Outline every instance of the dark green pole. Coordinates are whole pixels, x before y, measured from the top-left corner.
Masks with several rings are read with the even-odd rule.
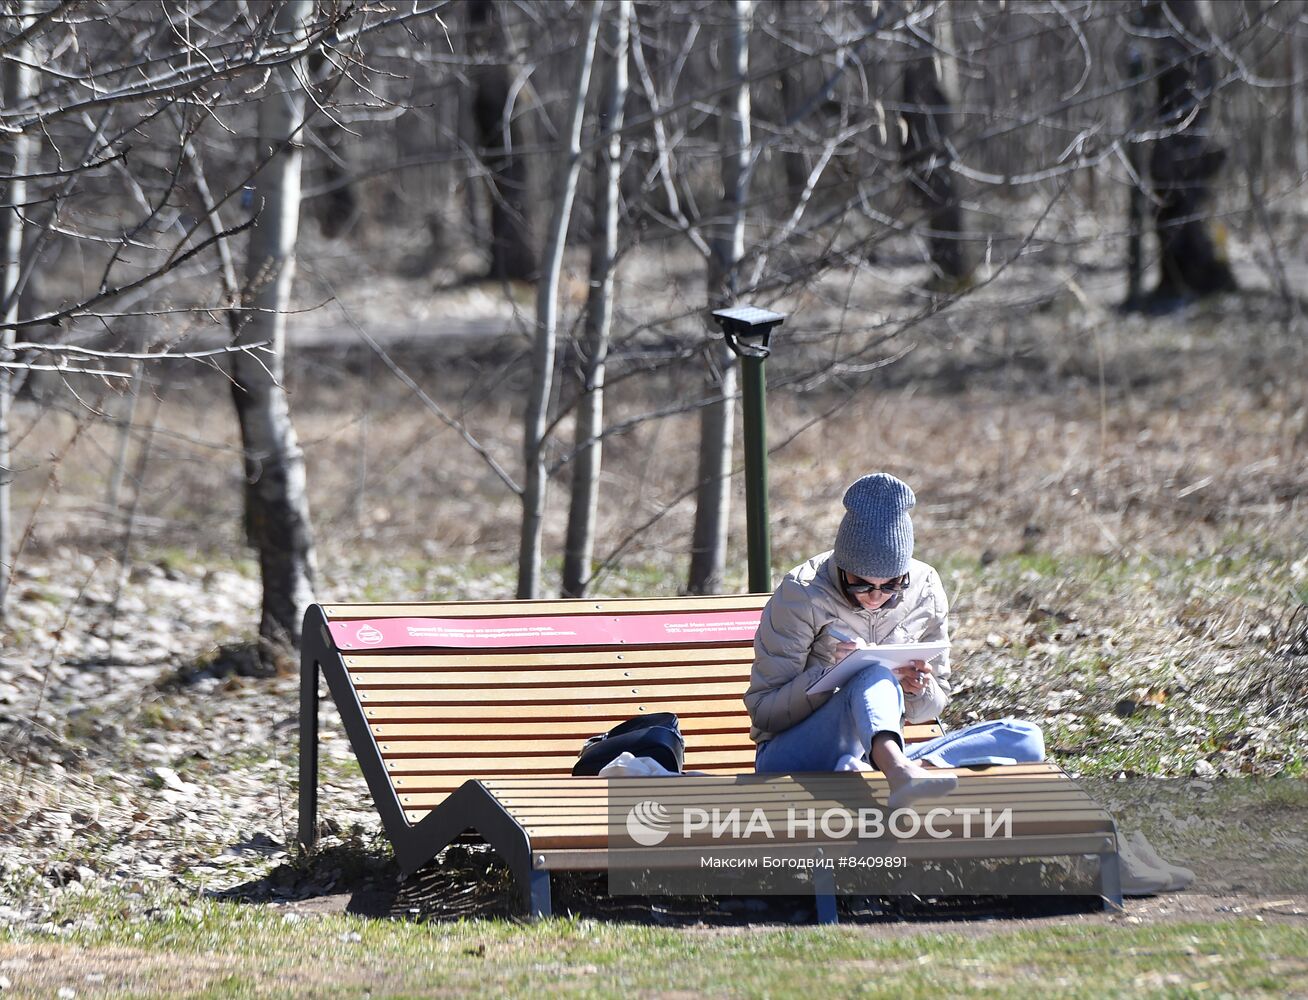
[[[748,586],[751,593],[768,593],[772,592],[768,486],[765,358],[746,355],[742,359],[742,376],[748,564]]]
[[[711,313],[722,329],[727,345],[740,358],[743,402],[748,565],[748,586],[751,593],[768,593],[772,592],[767,460],[765,361],[770,352],[769,342],[772,329],[785,320],[785,315],[745,304],[717,310]]]

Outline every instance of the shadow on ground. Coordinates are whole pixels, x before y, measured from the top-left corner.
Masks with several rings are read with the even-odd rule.
[[[280,904],[300,913],[347,913],[376,918],[438,923],[469,919],[522,919],[521,894],[509,870],[485,845],[459,843],[446,848],[435,860],[404,881],[387,847],[352,841],[318,849],[273,869],[265,877],[210,894],[215,899],[256,904]],[[564,872],[552,875],[552,895],[554,914],[626,923],[680,927],[697,926],[724,927],[760,924],[812,924],[817,918],[812,896],[610,895],[605,872]],[[1055,896],[956,896],[935,898],[843,895],[836,898],[840,921],[847,923],[899,923],[1041,918],[1101,911],[1103,902],[1095,895],[1072,894]]]

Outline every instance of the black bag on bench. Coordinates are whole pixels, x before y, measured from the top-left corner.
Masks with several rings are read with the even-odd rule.
[[[586,741],[572,770],[573,775],[593,776],[623,752],[629,752],[636,757],[650,757],[670,771],[681,773],[684,757],[684,740],[679,727],[679,721],[675,713],[653,713],[625,721],[604,734],[593,737]]]

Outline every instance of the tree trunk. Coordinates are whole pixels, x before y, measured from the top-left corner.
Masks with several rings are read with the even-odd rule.
[[[1154,297],[1163,300],[1205,295],[1235,289],[1236,283],[1222,248],[1203,213],[1209,198],[1209,181],[1218,173],[1226,154],[1209,137],[1210,97],[1216,77],[1209,54],[1195,50],[1174,26],[1173,21],[1192,37],[1203,37],[1204,31],[1195,0],[1149,0],[1146,7],[1147,25],[1158,33],[1156,59],[1159,70],[1157,88],[1158,128],[1166,133],[1154,142],[1149,170],[1157,202],[1155,222],[1162,273]]]
[[[1291,163],[1295,172],[1302,178],[1308,171],[1308,92],[1308,83],[1304,80],[1308,71],[1308,60],[1305,56],[1305,47],[1308,43],[1295,31],[1286,31],[1285,38],[1288,51],[1289,76],[1292,82],[1290,88],[1290,129]]]
[[[269,342],[272,354],[236,353],[232,365],[233,397],[241,431],[246,477],[245,505],[247,537],[259,554],[263,591],[260,627],[261,651],[266,664],[279,649],[299,644],[303,613],[312,600],[316,570],[303,457],[293,426],[284,387],[285,319],[293,281],[298,224],[305,97],[292,65],[273,68],[258,110],[258,155],[263,165],[252,181],[258,218],[251,232],[242,301],[244,308],[235,337],[237,343]],[[301,33],[313,15],[313,0],[294,0],[279,8],[275,27],[279,34]]]
[[[487,171],[490,196],[490,261],[487,277],[497,280],[534,281],[539,269],[532,223],[531,188],[527,157],[518,152],[525,144],[522,126],[509,101],[512,78],[502,7],[493,0],[472,0],[467,7],[471,31],[471,46],[484,62],[470,71],[473,83],[472,114],[483,163]]]
[[[0,156],[0,172],[14,178],[3,188],[5,205],[16,207],[0,208],[0,264],[0,320],[5,325],[0,331],[0,361],[8,361],[12,356],[9,346],[15,342],[14,323],[19,319],[19,300],[18,279],[21,268],[24,222],[19,206],[27,200],[27,184],[20,176],[29,172],[31,141],[27,134],[17,133],[8,140],[9,154]],[[13,533],[11,499],[12,470],[9,419],[14,383],[13,370],[0,367],[0,624],[5,621],[10,579],[13,575]],[[9,105],[20,103],[32,92],[32,73],[26,64],[30,59],[30,48],[21,43],[4,62],[2,100]],[[18,7],[19,18],[32,14],[31,0],[24,0]]]
[[[576,417],[570,505],[561,590],[565,597],[583,597],[590,583],[598,507],[602,446],[604,388],[613,309],[614,272],[618,241],[618,224],[622,167],[620,130],[623,124],[628,82],[627,69],[631,0],[619,0],[608,31],[612,65],[601,125],[608,137],[601,154],[603,159],[602,183],[596,184],[593,234],[589,271],[589,292],[585,326],[582,365],[583,386]]]
[[[950,292],[961,290],[971,282],[972,269],[963,236],[963,216],[950,167],[952,157],[947,145],[950,132],[950,101],[941,82],[934,50],[923,42],[905,65],[902,86],[904,129],[903,156],[910,186],[926,212],[927,237],[930,259],[935,272],[931,287]],[[942,16],[950,16],[948,10],[941,10]]]
[[[325,238],[334,238],[341,235],[355,218],[359,209],[355,187],[350,179],[348,165],[349,149],[353,137],[337,122],[326,116],[320,116],[313,128],[313,133],[320,147],[321,166],[320,185],[326,189],[322,195],[308,202]],[[322,50],[316,50],[308,56],[309,68],[316,92],[315,97],[319,103],[326,103],[334,86],[328,85],[331,69]]]
[[[1143,250],[1143,239],[1145,227],[1147,169],[1143,145],[1139,141],[1130,143],[1125,153],[1134,175],[1130,180],[1127,211],[1127,293],[1125,306],[1133,308],[1140,303],[1143,293],[1145,268]],[[1124,56],[1126,74],[1133,82],[1129,92],[1128,130],[1139,130],[1145,127],[1146,103],[1143,81],[1145,71],[1144,44],[1139,35],[1144,24],[1143,9],[1136,7],[1131,10],[1130,23],[1135,32],[1127,38]]]
[[[782,152],[787,201],[792,204],[800,197],[806,186],[809,170],[806,154],[802,148],[793,148]],[[783,123],[789,121],[800,105],[802,97],[799,79],[801,66],[796,66],[780,74],[778,83]],[[789,141],[794,147],[800,147],[802,143],[801,134],[798,128],[792,127],[793,134]]]
[[[724,198],[718,210],[707,270],[707,287],[710,310],[733,303],[738,292],[739,264],[744,255],[744,234],[751,136],[748,44],[753,0],[732,0],[728,55],[730,72],[736,84],[723,94],[720,116],[721,171]],[[711,370],[717,373],[719,399],[701,410],[696,506],[687,589],[690,594],[712,594],[721,592],[726,560],[730,502],[734,409],[738,370],[737,360],[721,341],[713,341],[710,347]]]
[[[525,472],[517,596],[521,598],[537,598],[541,579],[541,537],[547,487],[543,447],[554,374],[557,328],[558,290],[562,261],[581,162],[581,132],[602,2],[590,0],[583,45],[579,57],[573,103],[567,133],[567,146],[561,157],[557,174],[559,181],[544,261],[544,270],[537,284],[536,323],[532,370],[533,379],[525,415],[523,448]]]

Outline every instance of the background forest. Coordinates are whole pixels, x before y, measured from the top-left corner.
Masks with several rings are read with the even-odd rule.
[[[958,684],[951,722],[1010,714],[1039,720],[1056,759],[1089,778],[1301,778],[1308,730],[1308,367],[1308,4],[1301,0],[999,0],[823,2],[816,0],[5,0],[0,28],[0,861],[0,926],[84,925],[94,896],[136,915],[243,882],[280,898],[317,895],[350,879],[338,859],[258,881],[294,852],[295,644],[311,601],[733,592],[746,588],[738,365],[707,312],[741,302],[785,313],[767,365],[774,576],[832,543],[844,487],[866,471],[889,470],[915,487],[918,555],[940,568],[952,602]],[[344,844],[368,843],[377,826],[342,734],[327,720],[325,808]],[[1171,831],[1210,887],[1273,889],[1235,823],[1228,838]],[[1296,833],[1257,848],[1304,856]]]

